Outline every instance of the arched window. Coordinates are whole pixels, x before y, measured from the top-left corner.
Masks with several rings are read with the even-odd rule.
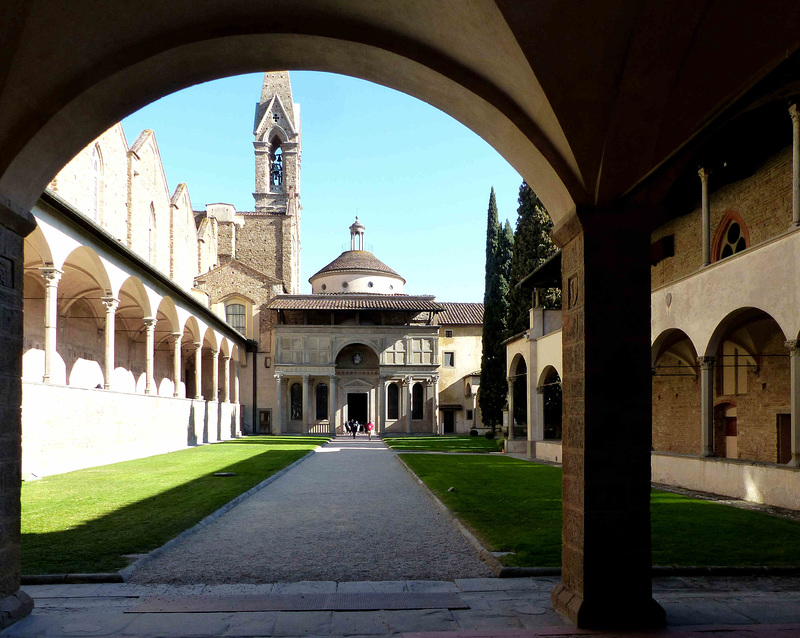
[[[746,249],[747,245],[740,226],[737,222],[731,222],[727,229],[722,244],[720,254],[720,260]]]
[[[721,221],[712,244],[712,260],[717,261],[727,258],[746,249],[750,246],[749,231],[740,215],[733,211],[727,211]]]
[[[229,325],[244,335],[246,330],[246,309],[244,305],[237,303],[232,303],[227,305],[226,306],[226,320]]]
[[[423,419],[424,392],[422,383],[415,383],[412,389],[412,419],[419,420]]]
[[[399,419],[399,389],[397,383],[392,383],[388,386],[387,397],[387,419]]]
[[[328,418],[328,387],[326,383],[321,383],[316,386],[316,420],[323,420]]]
[[[302,399],[302,386],[298,383],[293,383],[290,389],[290,420],[302,420],[303,416]]]
[[[269,176],[270,190],[277,191],[282,191],[284,172],[283,154],[279,138],[273,138],[270,156],[270,174]]]

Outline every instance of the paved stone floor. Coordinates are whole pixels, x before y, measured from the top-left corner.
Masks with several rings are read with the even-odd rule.
[[[208,637],[215,636],[249,637],[254,636],[372,636],[446,632],[454,638],[453,631],[472,638],[487,636],[594,635],[646,635],[636,633],[582,632],[569,625],[550,608],[549,595],[558,578],[531,578],[509,579],[481,578],[450,581],[310,582],[250,585],[146,585],[122,584],[25,586],[24,590],[35,598],[36,607],[32,615],[1,632],[0,636],[24,638],[70,636]],[[666,608],[669,630],[649,635],[687,636],[800,636],[800,578],[666,578],[654,580],[654,597]],[[455,592],[470,608],[459,610],[437,609],[400,611],[188,613],[124,613],[150,596],[184,596],[301,593],[407,592]],[[621,593],[620,607],[626,605]]]

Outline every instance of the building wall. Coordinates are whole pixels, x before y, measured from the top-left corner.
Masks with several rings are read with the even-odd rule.
[[[482,325],[468,325],[452,324],[439,326],[439,404],[462,404],[462,409],[456,412],[456,433],[468,433],[474,421],[467,419],[466,409],[472,409],[473,398],[465,396],[464,377],[480,370],[481,366],[482,340]],[[455,367],[445,367],[445,352],[453,352],[455,356]],[[475,424],[479,427],[483,426],[479,408],[476,403]],[[445,337],[445,330],[453,330],[453,338]]]
[[[656,361],[657,370],[652,383],[652,424],[653,450],[659,451],[689,454],[698,454],[702,451],[700,425],[701,396],[699,375],[695,374],[694,370],[673,368],[681,364],[681,360],[667,352]]]

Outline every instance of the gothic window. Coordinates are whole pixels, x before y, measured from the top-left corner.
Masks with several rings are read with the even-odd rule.
[[[290,389],[290,420],[302,420],[303,416],[302,401],[302,386],[298,383],[293,383]]]
[[[282,148],[279,140],[275,138],[272,143],[272,149],[270,155],[270,186],[271,190],[282,191],[284,172],[284,161]]]
[[[399,419],[399,389],[397,383],[392,383],[388,386],[387,397],[387,419]]]
[[[316,386],[316,420],[323,420],[328,418],[328,387],[326,383],[321,383]]]
[[[412,389],[412,419],[420,420],[423,419],[424,392],[422,383],[415,383]]]
[[[245,334],[246,326],[246,309],[244,305],[237,303],[233,303],[226,306],[226,320],[228,324],[242,334]]]
[[[727,210],[720,222],[712,242],[711,255],[712,261],[718,261],[732,256],[746,249],[750,246],[750,242],[749,231],[742,217],[736,212],[732,210]]]
[[[725,234],[722,240],[719,259],[723,259],[741,251],[745,250],[747,246],[740,224],[736,222],[732,222],[728,226]]]

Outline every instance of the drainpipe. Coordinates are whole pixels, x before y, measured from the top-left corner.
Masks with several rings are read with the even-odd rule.
[[[258,421],[257,420],[257,381],[258,377],[257,372],[258,367],[257,365],[258,343],[256,340],[248,339],[246,343],[246,352],[251,353],[252,357],[251,366],[252,364],[252,424],[251,435],[255,435]]]

